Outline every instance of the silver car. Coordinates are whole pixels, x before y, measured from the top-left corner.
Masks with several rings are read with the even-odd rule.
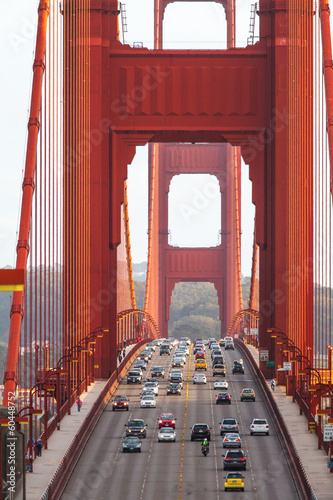
[[[224,418],[222,422],[218,423],[220,424],[220,434],[221,436],[227,433],[238,433],[239,429],[239,424],[235,418]]]
[[[175,442],[176,440],[176,433],[174,429],[169,427],[162,427],[159,431],[158,436],[158,440],[159,442],[164,441],[168,441]]]
[[[223,440],[223,448],[241,448],[241,438],[239,434],[237,433],[226,433]]]

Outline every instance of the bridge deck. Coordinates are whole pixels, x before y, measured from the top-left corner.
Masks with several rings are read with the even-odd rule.
[[[309,433],[306,418],[299,415],[299,408],[297,404],[292,403],[292,397],[286,397],[284,387],[279,385],[273,394],[280,410],[291,433],[307,474],[318,500],[332,500],[332,485],[333,477],[329,472],[327,465],[328,458],[324,451],[317,449],[317,436]],[[41,498],[57,467],[79,427],[83,423],[85,418],[101,390],[105,381],[97,381],[90,391],[82,396],[83,406],[80,413],[73,407],[71,416],[66,416],[62,423],[61,432],[56,432],[50,437],[48,450],[43,450],[42,457],[37,458],[34,463],[34,474],[27,474],[27,500],[35,500]],[[257,363],[259,362],[259,353],[252,346],[248,346]]]

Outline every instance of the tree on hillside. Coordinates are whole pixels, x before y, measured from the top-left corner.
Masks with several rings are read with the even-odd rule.
[[[220,338],[221,329],[220,322],[218,320],[205,316],[189,315],[191,316],[186,316],[173,323],[173,327],[169,329],[169,336],[174,336],[178,338],[186,336],[190,337],[192,342],[196,338],[200,338],[207,339],[213,337]]]

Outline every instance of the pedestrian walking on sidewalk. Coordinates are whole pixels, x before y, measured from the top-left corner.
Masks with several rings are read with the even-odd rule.
[[[82,400],[80,400],[79,396],[76,401],[77,407],[78,412],[80,412],[82,404]]]
[[[39,439],[37,442],[37,456],[41,457],[42,455],[42,441]]]
[[[126,349],[127,343],[125,339],[123,343],[124,349]]]
[[[123,354],[122,352],[123,359],[124,359],[126,355],[126,351],[124,348],[123,350]]]
[[[122,360],[121,350],[119,355],[118,356],[118,360],[120,364]]]

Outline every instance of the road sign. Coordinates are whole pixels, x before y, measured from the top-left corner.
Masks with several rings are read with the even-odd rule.
[[[329,424],[324,424],[324,428],[323,439],[326,443],[327,442],[333,441],[333,425]]]
[[[327,464],[328,468],[333,468],[333,462],[328,462]]]
[[[291,371],[292,369],[292,363],[290,362],[284,362],[283,365],[283,369],[286,371]]]
[[[275,367],[275,361],[267,361],[266,364],[267,369],[269,367]]]
[[[269,351],[267,350],[260,350],[260,361],[268,361],[269,357]]]
[[[258,328],[251,328],[251,329],[250,332],[251,330],[251,335],[258,335]]]

